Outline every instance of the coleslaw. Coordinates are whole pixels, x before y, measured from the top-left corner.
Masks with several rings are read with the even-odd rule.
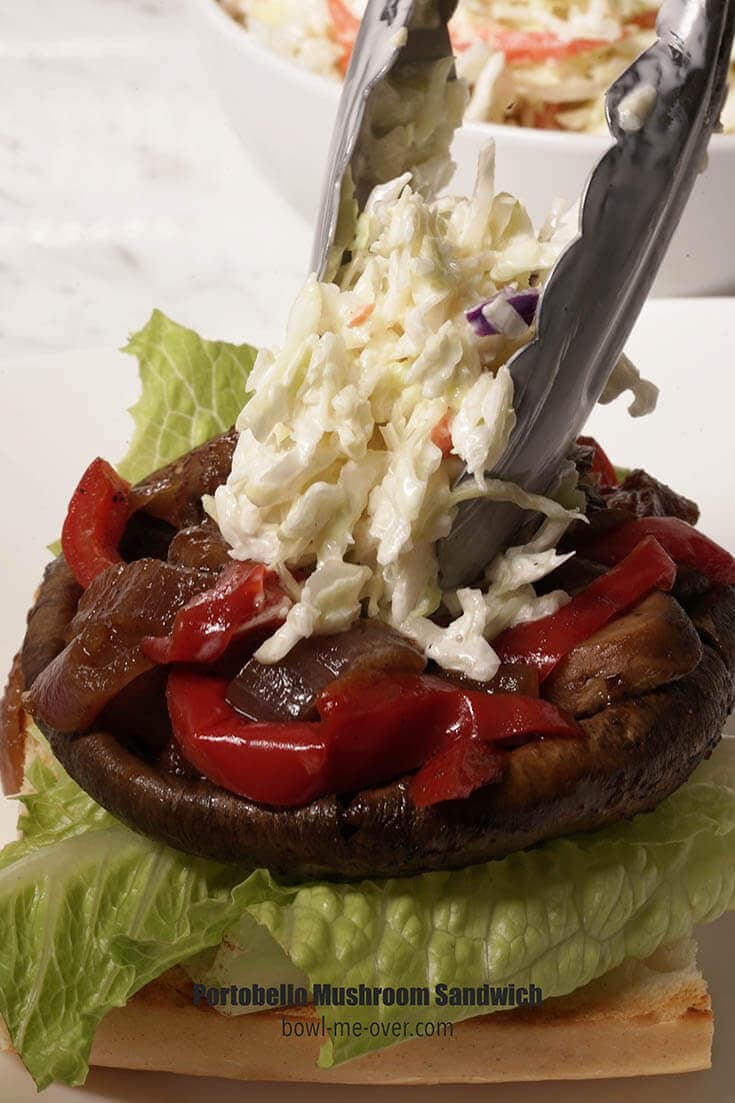
[[[554,548],[576,512],[554,500],[525,494],[520,488],[485,477],[505,449],[515,418],[508,360],[533,334],[532,323],[487,336],[477,335],[466,314],[504,290],[540,287],[567,241],[576,233],[576,220],[562,219],[538,235],[520,202],[494,190],[494,152],[491,146],[482,156],[473,197],[426,200],[407,174],[375,189],[357,223],[355,242],[332,284],[310,277],[292,309],[283,347],[260,353],[249,379],[250,396],[237,421],[239,437],[229,478],[205,504],[238,558],[259,560],[278,570],[294,604],[283,626],[256,653],[261,662],[278,662],[301,638],[346,630],[366,605],[369,616],[382,618],[415,641],[442,667],[487,681],[500,664],[488,640],[508,625],[554,612],[567,598],[562,591],[538,598],[531,585],[565,560]],[[532,542],[501,554],[477,586],[448,592],[441,589],[436,544],[449,531],[459,501],[482,495],[533,507],[547,518]],[[469,477],[456,485],[463,468]]]
[[[465,116],[467,120],[590,133],[605,132],[604,91],[653,40],[658,0],[461,0],[450,27],[459,75],[469,84],[471,95]],[[325,76],[339,80],[345,72],[366,0],[219,0],[227,10],[272,49]],[[723,131],[735,134],[735,52],[731,69],[731,91],[722,115]]]

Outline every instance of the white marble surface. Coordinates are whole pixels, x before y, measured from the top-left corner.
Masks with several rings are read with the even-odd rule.
[[[90,347],[117,348],[156,306],[209,335],[262,341],[278,339],[286,306],[301,279],[308,255],[309,229],[265,185],[227,125],[208,83],[190,32],[187,0],[23,0],[0,5],[0,310],[0,359]]]

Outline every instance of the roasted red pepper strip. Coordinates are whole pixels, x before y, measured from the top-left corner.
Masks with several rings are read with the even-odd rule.
[[[277,575],[263,565],[250,562],[233,562],[222,571],[214,587],[198,595],[178,611],[169,635],[162,637],[145,636],[141,644],[144,655],[157,663],[186,662],[211,663],[220,657],[233,639],[257,628],[280,624],[285,617],[291,603],[279,584]]]
[[[591,473],[597,476],[600,489],[611,489],[620,485],[614,466],[603,449],[593,437],[581,436],[577,439],[577,444],[586,447],[592,448],[594,453]]]
[[[522,623],[503,632],[493,642],[492,647],[504,662],[536,665],[542,682],[566,654],[614,618],[636,603],[654,589],[670,590],[676,578],[676,567],[671,558],[655,539],[649,537],[639,542],[619,564],[593,582],[555,613],[535,621]]]
[[[474,739],[459,739],[429,759],[412,778],[409,785],[409,792],[417,807],[427,807],[448,800],[466,798],[479,788],[501,778],[506,756],[497,746]]]
[[[664,517],[645,517],[631,520],[610,531],[580,542],[579,551],[586,557],[607,565],[616,564],[627,555],[645,538],[655,538],[676,563],[697,569],[714,584],[729,585],[735,584],[735,558],[723,548],[688,523],[678,518]]]
[[[70,501],[62,532],[61,543],[65,558],[78,583],[86,589],[94,579],[106,569],[122,561],[118,546],[130,514],[129,492],[130,484],[119,476],[106,461],[98,457],[86,469]]]
[[[252,724],[237,714],[225,701],[227,680],[175,669],[168,675],[167,702],[174,733],[185,758],[203,774],[226,789],[260,802],[289,806],[308,802],[321,791],[319,783],[327,768],[327,750],[323,732],[317,724],[295,722],[281,725]]]
[[[577,736],[582,733],[576,722],[549,703],[513,694],[490,694],[459,691],[435,678],[407,675],[392,678],[358,677],[337,680],[319,696],[320,720],[314,723],[294,722],[279,724],[249,723],[225,703],[226,680],[176,669],[169,675],[167,697],[174,733],[186,758],[205,775],[225,788],[262,803],[284,806],[300,806],[324,794],[349,792],[384,783],[419,767],[429,758],[458,739],[492,743],[538,734]],[[447,778],[440,799],[452,799]]]

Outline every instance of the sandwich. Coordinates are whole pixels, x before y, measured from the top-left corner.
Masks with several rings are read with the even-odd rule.
[[[407,175],[374,189],[332,283],[310,277],[292,309],[283,345],[271,351],[205,340],[157,313],[127,347],[140,361],[142,386],[129,453],[117,467],[94,458],[71,495],[59,545],[37,592],[3,702],[0,753],[4,791],[20,800],[19,836],[0,853],[0,1009],[7,1039],[38,1085],[83,1083],[90,1063],[239,1078],[360,1083],[469,1082],[636,1075],[708,1066],[713,1020],[705,982],[697,968],[693,927],[720,917],[735,899],[735,755],[721,733],[735,696],[735,559],[699,529],[697,505],[645,471],[616,468],[597,440],[580,437],[548,496],[491,478],[514,425],[511,358],[533,335],[545,279],[569,237],[569,221],[554,218],[538,235],[518,200],[495,192],[489,154],[471,198],[425,198]],[[445,586],[439,552],[462,502],[482,496],[523,507],[526,524],[470,585]],[[611,375],[604,401],[632,391],[632,413],[652,412],[656,390],[624,359]]]

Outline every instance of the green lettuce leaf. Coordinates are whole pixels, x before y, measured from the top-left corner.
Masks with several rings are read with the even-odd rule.
[[[26,779],[32,788],[32,792],[16,797],[21,806],[18,822],[19,839],[7,845],[0,853],[0,870],[36,849],[52,846],[66,838],[100,828],[118,826],[117,821],[105,810],[91,799],[63,770],[57,760],[45,756],[46,744],[39,730],[32,725],[31,736],[38,745],[44,757],[35,758],[26,770]]]
[[[134,482],[233,425],[246,400],[248,377],[258,351],[250,345],[205,340],[192,331],[172,321],[159,311],[154,311],[146,326],[131,337],[123,351],[138,358],[142,388],[140,397],[130,411],[136,426],[130,448],[117,468],[124,477]]]
[[[251,873],[191,857],[152,842],[115,822],[56,765],[36,764],[28,774],[36,792],[24,795],[19,838],[0,854],[0,1008],[14,1044],[40,1088],[55,1080],[75,1085],[84,1081],[93,1034],[101,1018],[175,963],[184,963],[196,982],[223,985],[306,978],[313,983],[399,985],[537,983],[547,997],[568,993],[631,957],[644,958],[660,946],[687,934],[695,923],[714,919],[732,904],[735,893],[735,741],[729,741],[692,779],[653,813],[595,833],[550,842],[527,852],[465,870],[359,884],[280,885],[264,870]],[[468,1007],[322,1008],[329,1025],[336,1019],[461,1019],[473,1013]],[[333,1038],[322,1050],[321,1065],[343,1062],[390,1042],[365,1036]]]
[[[25,809],[19,819],[20,838],[0,853],[0,1010],[14,1044],[40,1090],[55,1080],[74,1085],[83,1083],[88,1069],[89,1051],[96,1026],[109,1009],[123,1005],[143,985],[191,953],[219,942],[225,928],[241,912],[230,891],[241,876],[233,868],[202,861],[156,844],[124,827],[92,801],[63,771],[35,763],[28,774],[37,791],[21,798]]]
[[[116,467],[123,477],[134,483],[188,451],[231,427],[246,402],[248,377],[258,350],[247,344],[237,345],[221,341],[208,341],[155,310],[144,328],[131,336],[123,351],[138,357],[141,386],[140,398],[129,411],[134,421],[134,432],[128,451]],[[61,542],[57,540],[47,546],[54,558],[61,553]]]

